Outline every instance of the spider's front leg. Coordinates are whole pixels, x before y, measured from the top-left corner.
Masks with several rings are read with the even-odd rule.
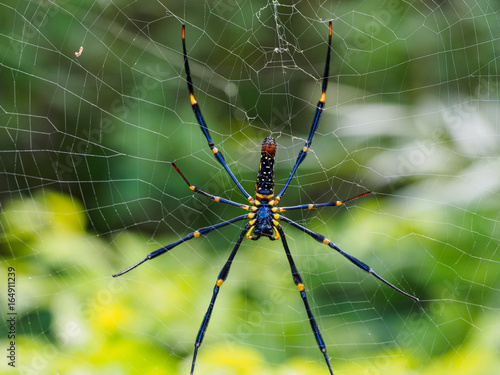
[[[253,205],[255,201],[245,190],[234,175],[227,164],[221,152],[217,148],[211,138],[208,128],[202,115],[201,110],[194,96],[194,90],[190,70],[187,53],[185,39],[185,24],[182,27],[182,39],[184,62],[187,84],[192,108],[201,130],[207,140],[208,144],[216,159],[223,167],[239,189]]]
[[[273,199],[272,205],[277,204],[288,187],[295,173],[299,166],[305,158],[310,147],[312,142],[312,139],[316,131],[319,124],[322,113],[324,108],[329,74],[329,70],[331,51],[332,29],[332,20],[329,23],[329,32],[328,47],[325,67],[323,77],[322,89],[322,93],[317,105],[316,111],[311,127],[309,135],[302,150],[300,151],[295,164],[284,186],[279,194]]]

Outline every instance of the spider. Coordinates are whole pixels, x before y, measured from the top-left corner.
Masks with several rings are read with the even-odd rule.
[[[238,207],[248,211],[248,213],[217,224],[199,229],[176,241],[148,254],[144,259],[120,273],[114,274],[113,277],[118,277],[130,271],[145,262],[169,251],[175,247],[191,239],[206,235],[215,230],[239,221],[249,220],[242,230],[228,259],[219,274],[214,287],[210,303],[196,337],[190,375],[194,372],[198,351],[207,329],[220,288],[227,277],[236,254],[244,238],[255,241],[262,237],[266,237],[273,241],[280,239],[290,266],[293,280],[300,293],[314,335],[318,346],[323,355],[330,374],[334,375],[332,369],[325,344],[307,299],[304,283],[291,255],[284,231],[280,222],[284,222],[307,234],[317,241],[335,250],[360,269],[370,274],[400,293],[419,302],[417,297],[411,295],[398,288],[374,272],[371,267],[341,249],[331,241],[322,235],[314,232],[280,214],[283,211],[313,209],[329,206],[340,206],[350,201],[372,193],[368,191],[346,200],[317,204],[307,204],[284,207],[277,206],[286,191],[299,166],[304,160],[311,145],[313,137],[317,129],[324,107],[329,74],[332,32],[332,24],[330,20],[329,27],[328,47],[324,72],[322,80],[322,93],[318,103],[308,138],[299,154],[287,180],[280,193],[274,195],[274,164],[277,145],[272,137],[265,138],[262,144],[260,167],[256,181],[255,198],[248,194],[231,171],[222,154],[217,148],[212,140],[199,106],[195,98],[186,49],[185,36],[185,25],[182,26],[182,41],[185,71],[190,100],[193,111],[200,128],[207,140],[208,144],[216,159],[226,171],[237,187],[250,203],[250,205],[238,203],[227,199],[210,194],[190,184],[187,179],[172,161],[172,166],[193,192],[203,195],[213,201]]]

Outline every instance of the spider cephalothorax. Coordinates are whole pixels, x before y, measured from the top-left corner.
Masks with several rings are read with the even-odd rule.
[[[304,284],[295,264],[289,249],[283,229],[279,222],[285,222],[307,234],[320,243],[328,246],[340,254],[360,269],[370,274],[400,293],[417,301],[417,298],[401,290],[378,275],[366,264],[345,252],[324,236],[312,231],[278,213],[290,210],[300,210],[331,206],[339,206],[354,199],[367,195],[370,191],[365,192],[349,199],[318,204],[308,204],[284,207],[278,207],[278,203],[288,187],[296,171],[306,156],[319,123],[324,108],[329,72],[329,68],[332,32],[332,22],[329,26],[328,50],[322,85],[322,93],[316,107],[316,111],[307,140],[300,152],[289,176],[279,194],[275,196],[274,191],[274,167],[276,148],[276,141],[271,137],[267,137],[262,144],[261,160],[256,185],[255,198],[249,195],[231,171],[220,151],[214,145],[198,104],[195,99],[193,85],[187,56],[185,40],[185,28],[182,26],[182,37],[184,61],[188,89],[192,108],[200,128],[207,140],[208,144],[216,159],[222,166],[251,205],[238,203],[227,199],[210,194],[190,184],[185,177],[173,162],[172,165],[192,191],[200,194],[214,201],[241,208],[250,212],[229,220],[194,231],[186,236],[147,255],[143,260],[123,271],[112,276],[119,276],[135,268],[146,261],[154,258],[167,252],[184,242],[207,234],[215,230],[243,220],[249,220],[242,230],[228,259],[220,272],[214,287],[211,300],[195,340],[195,346],[191,368],[191,375],[194,371],[198,350],[203,340],[220,288],[227,277],[234,258],[244,238],[257,241],[262,235],[272,240],[281,239],[291,271],[293,280],[299,291],[314,335],[318,346],[322,352],[330,374],[333,375],[326,347],[317,324],[313,315],[307,298]]]

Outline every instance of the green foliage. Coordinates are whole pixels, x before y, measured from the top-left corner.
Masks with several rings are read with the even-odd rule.
[[[489,2],[436,3],[369,0],[326,4],[314,10],[308,2],[206,1],[194,8],[189,2],[64,2],[21,1],[18,5],[2,4],[0,32],[0,126],[1,280],[7,280],[7,266],[16,268],[18,370],[23,374],[188,374],[194,341],[216,278],[241,228],[232,226],[185,244],[117,279],[110,276],[198,228],[236,216],[240,211],[193,195],[169,164],[174,160],[193,184],[213,194],[244,201],[212,156],[191,112],[182,65],[180,25],[185,22],[197,98],[217,144],[237,177],[249,192],[254,188],[261,140],[271,133],[278,139],[276,186],[282,186],[308,133],[318,95],[326,42],[326,20],[333,18],[333,52],[326,110],[310,152],[281,203],[288,205],[344,199],[370,189],[375,193],[342,207],[289,213],[288,217],[324,235],[390,281],[421,299],[420,305],[408,300],[302,233],[286,227],[288,242],[304,281],[336,374],[488,374],[500,365],[498,307],[500,285],[498,213],[498,91],[499,14]],[[198,358],[196,374],[325,374],[326,370],[280,244],[264,240],[244,241],[222,290]],[[7,325],[1,325],[0,348],[7,348]],[[84,51],[78,59],[73,55],[83,43]]]

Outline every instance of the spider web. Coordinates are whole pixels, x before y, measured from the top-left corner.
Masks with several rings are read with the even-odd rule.
[[[0,54],[0,202],[3,330],[0,339],[3,354],[10,349],[7,282],[8,266],[16,269],[15,369],[4,356],[1,365],[5,373],[36,374],[188,374],[191,362],[194,340],[211,295],[214,282],[243,226],[241,222],[189,242],[121,277],[110,276],[143,259],[145,255],[196,230],[243,214],[238,208],[217,204],[191,192],[169,164],[174,160],[193,185],[213,194],[244,203],[244,198],[214,158],[192,114],[186,87],[180,34],[181,24],[186,23],[186,40],[196,94],[215,143],[246,190],[253,193],[262,139],[270,134],[277,139],[276,186],[281,189],[308,134],[319,95],[327,45],[328,21],[333,20],[332,58],[325,112],[309,153],[280,204],[288,205],[336,201],[373,189],[373,194],[341,207],[286,213],[287,217],[326,236],[395,285],[421,299],[421,304],[408,300],[303,233],[284,225],[291,252],[303,277],[312,308],[324,338],[335,374],[488,374],[499,365],[499,201],[499,8],[488,1],[381,1],[331,2],[209,0],[201,2],[60,1],[5,1],[1,2]],[[327,369],[312,333],[280,242],[244,240],[218,299],[197,362],[195,374],[327,374]]]

